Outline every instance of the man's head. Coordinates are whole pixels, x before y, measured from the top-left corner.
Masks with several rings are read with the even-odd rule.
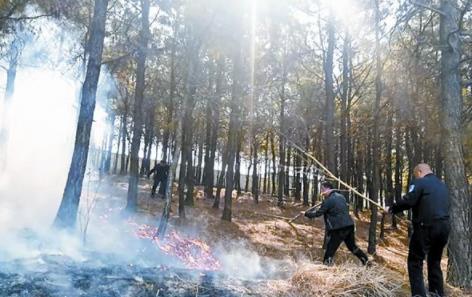
[[[421,164],[416,165],[413,172],[416,179],[422,178],[428,174],[433,173],[430,166],[428,164],[424,163],[419,163]]]
[[[329,181],[326,181],[321,184],[321,195],[326,196],[330,194],[333,191],[334,187]]]

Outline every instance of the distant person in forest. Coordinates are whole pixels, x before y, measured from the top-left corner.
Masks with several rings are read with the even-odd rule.
[[[429,291],[431,296],[444,296],[443,277],[441,269],[441,259],[445,245],[447,244],[450,229],[449,220],[449,201],[448,188],[432,171],[429,165],[423,163],[417,165],[414,169],[414,175],[415,179],[411,184],[407,194],[401,199],[385,210],[394,214],[405,210],[412,209],[413,233],[409,245],[409,251],[407,263],[412,295],[426,297],[427,296],[423,278],[423,261],[427,257]]]
[[[327,231],[327,244],[323,262],[327,265],[331,265],[335,254],[341,243],[344,242],[349,250],[361,261],[363,265],[368,265],[368,256],[355,244],[355,233],[354,222],[349,213],[349,207],[343,195],[340,194],[335,191],[333,185],[329,182],[323,182],[321,186],[321,193],[325,198],[318,210],[315,209],[305,212],[305,216],[309,218],[314,218],[324,216],[325,223],[325,227]]]
[[[165,193],[167,184],[167,180],[169,169],[169,165],[163,160],[161,160],[153,169],[149,171],[148,176],[149,179],[150,175],[154,173],[153,180],[154,180],[151,192],[151,197],[155,197],[157,186],[160,186],[159,189],[158,195],[162,198],[164,198]]]

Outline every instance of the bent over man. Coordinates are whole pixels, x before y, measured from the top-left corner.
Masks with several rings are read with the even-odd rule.
[[[368,261],[367,255],[361,250],[357,246],[355,242],[355,235],[354,222],[349,214],[349,208],[344,196],[333,190],[333,185],[327,181],[321,184],[321,194],[326,197],[321,206],[317,211],[313,210],[305,212],[305,216],[309,218],[314,218],[324,215],[325,227],[327,231],[327,246],[324,257],[324,263],[328,265],[332,264],[334,255],[342,242],[344,242],[349,250],[356,256],[357,256],[364,266]]]
[[[165,195],[167,178],[168,177],[169,165],[163,160],[155,166],[148,174],[148,178],[153,172],[154,174],[154,182],[152,187],[151,196],[152,197],[154,197],[156,192],[157,187],[160,183],[159,194],[162,198]]]
[[[414,173],[415,179],[410,186],[407,194],[400,200],[386,210],[392,213],[397,213],[411,208],[413,215],[412,219],[413,223],[413,233],[409,243],[408,266],[409,277],[412,295],[415,296],[427,297],[423,277],[423,261],[427,256],[429,291],[432,296],[444,296],[443,277],[440,264],[443,251],[448,239],[450,229],[449,222],[449,200],[447,187],[438,177],[434,175],[429,165],[423,163],[418,165],[414,169]]]

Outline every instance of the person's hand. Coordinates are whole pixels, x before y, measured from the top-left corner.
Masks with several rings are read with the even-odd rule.
[[[312,217],[313,219],[312,213],[308,211],[309,212],[305,211],[302,211],[303,215],[306,217],[311,219]]]

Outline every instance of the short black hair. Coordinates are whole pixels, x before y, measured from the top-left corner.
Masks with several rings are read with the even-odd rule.
[[[325,182],[322,182],[321,186],[325,188],[332,189],[334,189],[334,187],[332,183],[328,181],[323,181]]]

